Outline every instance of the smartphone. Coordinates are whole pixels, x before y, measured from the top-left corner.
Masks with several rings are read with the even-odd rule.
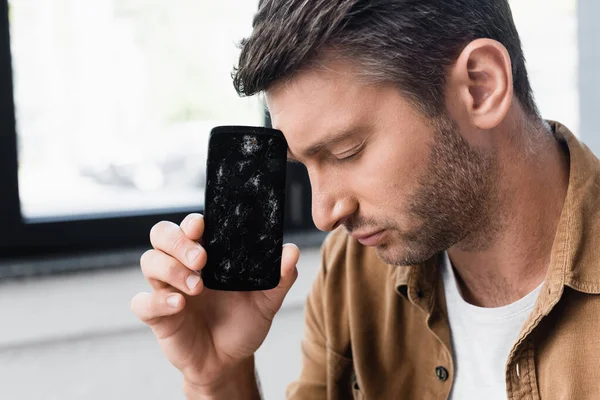
[[[216,290],[247,291],[272,289],[279,284],[283,237],[287,156],[287,143],[281,131],[263,127],[239,126],[219,126],[211,129],[207,159],[204,221],[205,231],[201,242],[207,253],[207,263],[201,273],[205,287]]]

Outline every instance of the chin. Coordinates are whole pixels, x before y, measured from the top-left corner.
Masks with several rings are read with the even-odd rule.
[[[376,250],[378,257],[388,264],[399,266],[409,266],[423,263],[431,259],[434,255],[438,253],[437,249],[430,248],[421,244],[423,243],[415,243],[403,240],[404,241],[387,242],[376,247]]]

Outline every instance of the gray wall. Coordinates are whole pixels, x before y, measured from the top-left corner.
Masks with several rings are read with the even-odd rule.
[[[136,292],[150,290],[138,268],[134,266],[126,269],[83,273],[0,283],[0,400],[54,400],[183,399],[180,374],[164,358],[150,330],[134,318],[129,309],[129,301]],[[257,354],[257,364],[266,400],[283,399],[286,385],[300,373],[300,342],[303,332],[303,311],[304,301],[319,266],[320,259],[318,249],[303,250],[299,265],[300,275],[277,317],[266,341]]]

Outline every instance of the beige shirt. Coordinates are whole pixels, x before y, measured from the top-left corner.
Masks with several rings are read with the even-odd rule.
[[[376,256],[374,249],[365,247],[349,237],[342,228],[330,234],[323,246],[322,256],[323,264],[307,302],[305,336],[303,342],[303,368],[299,379],[288,387],[287,397],[294,400],[341,399],[447,399],[453,382],[454,368],[444,293],[439,270],[440,256],[435,257],[422,265],[399,267],[386,264]],[[551,126],[570,156],[570,175],[568,192],[551,254],[551,263],[539,297],[508,357],[505,374],[508,399],[577,400],[600,399],[600,162],[589,149],[562,125],[552,122]]]

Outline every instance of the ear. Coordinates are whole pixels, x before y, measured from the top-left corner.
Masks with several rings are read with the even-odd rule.
[[[506,115],[511,105],[513,96],[513,82],[511,61],[507,49],[500,43],[491,39],[477,39],[466,46],[449,72],[448,89],[457,95],[462,110],[461,114],[466,113],[472,125],[480,129],[489,130],[499,125]]]

